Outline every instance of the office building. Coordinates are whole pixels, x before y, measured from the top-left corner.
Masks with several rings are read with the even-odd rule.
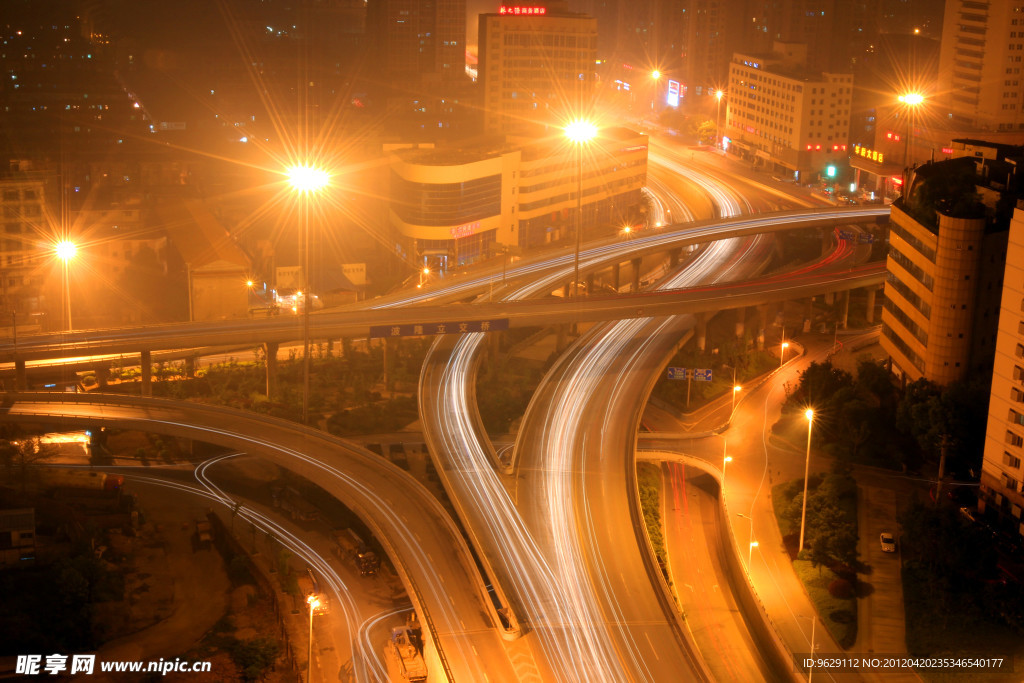
[[[939,103],[952,126],[990,132],[1024,132],[1024,3],[1019,0],[946,0],[942,35],[938,87]]]
[[[1021,522],[1021,512],[1024,507],[1024,472],[1021,465],[1024,454],[1024,207],[1019,199],[1010,226],[994,365],[980,486],[979,509],[984,512],[987,508],[993,508],[1020,533],[1024,535],[1024,526]]]
[[[992,363],[1009,219],[1006,204],[1016,185],[1016,168],[1020,150],[972,140],[955,140],[951,148],[957,156],[947,160],[925,164],[910,172],[902,196],[892,205],[881,345],[892,361],[893,372],[910,382],[923,377],[942,386],[964,378],[972,371],[986,372]]]
[[[406,259],[445,269],[487,258],[508,248],[521,250],[567,240],[574,234],[578,182],[576,150],[559,135],[524,143],[498,142],[457,149],[416,148],[391,152],[391,200],[389,220]],[[582,181],[583,238],[620,228],[624,223],[640,219],[641,189],[646,181],[647,137],[624,128],[604,129],[585,151]]]
[[[553,2],[549,5],[524,7],[502,7],[500,13],[480,14],[478,79],[486,133],[527,133],[538,124],[560,128],[570,120],[589,113],[594,85],[597,48],[597,22],[593,17],[569,13]]]
[[[725,145],[729,151],[752,161],[754,165],[802,181],[816,180],[831,165],[843,163],[847,159],[853,79],[851,74],[820,73],[809,69],[805,45],[776,42],[772,54],[762,56],[740,53],[734,54],[730,68],[724,128]]]

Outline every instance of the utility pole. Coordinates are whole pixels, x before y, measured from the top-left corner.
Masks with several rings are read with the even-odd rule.
[[[936,486],[935,504],[938,505],[941,499],[941,494],[946,460],[948,452],[949,442],[949,435],[944,433],[941,437],[940,444],[940,456],[938,472],[938,478]]]

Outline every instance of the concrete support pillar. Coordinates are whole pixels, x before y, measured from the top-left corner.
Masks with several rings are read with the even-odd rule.
[[[735,310],[736,317],[735,328],[735,334],[738,339],[742,339],[745,335],[746,308],[742,307]]]
[[[266,394],[269,400],[275,400],[277,395],[278,377],[278,358],[279,344],[275,342],[268,342],[263,345],[265,356],[266,370]]]
[[[850,295],[850,291],[848,290],[841,293],[842,298],[840,316],[839,320],[840,328],[845,330],[847,328],[849,309]]]
[[[586,275],[585,279],[586,287],[585,292],[588,297],[593,293],[594,289],[594,274],[595,273],[591,272]]]
[[[757,307],[758,319],[758,325],[756,337],[756,348],[763,351],[765,342],[765,332],[769,321],[770,309],[769,305],[761,305]]]
[[[110,372],[110,367],[109,363],[104,363],[95,368],[95,375],[98,387],[102,390],[108,387]]]
[[[866,313],[866,321],[870,324],[874,323],[875,300],[877,289],[874,287],[867,288]]]
[[[682,248],[677,248],[670,251],[670,265],[672,268],[676,267],[679,263],[681,256]]]
[[[632,286],[631,292],[638,292],[640,288],[640,275],[642,262],[642,258],[635,258],[631,260]]]
[[[568,331],[569,329],[567,324],[559,324],[555,326],[556,334],[556,352],[559,354],[567,348],[568,342]]]
[[[26,365],[26,361],[23,359],[15,359],[15,389],[18,391],[27,391],[28,387]]]
[[[827,292],[824,296],[824,301],[826,305],[833,305],[835,298],[835,292]]]
[[[189,357],[184,360],[185,372],[185,376],[190,379],[195,377],[196,363],[195,357]]]
[[[142,383],[141,394],[144,397],[152,397],[152,363],[151,350],[143,350],[140,357]]]
[[[563,286],[563,299],[568,300],[571,295],[571,284],[568,283]]]
[[[615,263],[612,267],[612,285],[614,289],[618,292],[620,287],[621,265],[619,263]]]
[[[696,343],[698,350],[703,352],[706,348],[707,318],[707,314],[703,313],[698,313],[696,316]]]

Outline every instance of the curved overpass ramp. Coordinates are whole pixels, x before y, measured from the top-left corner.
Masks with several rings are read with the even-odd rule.
[[[233,409],[157,399],[104,395],[7,393],[0,400],[0,421],[107,426],[142,430],[205,441],[261,456],[316,483],[359,515],[387,549],[426,627],[426,638],[435,650],[429,664],[432,680],[473,681],[516,681],[501,639],[494,610],[465,541],[440,503],[410,475],[358,446],[301,425]]]

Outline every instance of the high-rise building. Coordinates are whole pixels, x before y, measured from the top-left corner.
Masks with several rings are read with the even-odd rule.
[[[465,99],[468,80],[466,73],[466,0],[367,0],[366,33],[372,60],[364,66],[371,99],[392,114],[400,129],[409,130],[410,125],[433,129],[446,128],[457,116],[457,101]]]
[[[728,148],[774,172],[787,175],[791,178],[814,179],[830,165],[847,159],[853,77],[848,73],[824,73],[811,70],[807,65],[805,48],[801,45],[777,42],[770,55],[735,54],[731,64],[727,91],[724,133],[728,138]]]
[[[1024,3],[1020,0],[946,0],[942,34],[938,84],[939,102],[945,109],[952,126],[995,132],[1024,131]]]
[[[567,121],[589,113],[594,85],[597,42],[597,23],[593,17],[566,12],[553,2],[549,6],[503,7],[500,13],[479,15],[479,84],[486,131],[492,133],[516,133],[534,128],[538,124],[563,127]]]
[[[1007,197],[1015,183],[1016,166],[1011,158],[1021,150],[970,140],[955,140],[950,145],[957,157],[922,165],[913,171],[905,183],[904,194],[892,205],[885,299],[883,304],[881,345],[891,359],[894,372],[910,381],[924,378],[941,385],[964,379],[970,372],[987,371],[992,361],[1008,225]]]
[[[51,233],[46,216],[45,192],[46,182],[27,173],[15,173],[0,179],[0,211],[2,215],[2,238],[0,242],[0,306],[7,314],[16,313],[20,322],[31,316],[46,313],[48,308],[59,301],[47,301],[46,285],[52,270],[49,257],[42,252],[42,245],[51,245],[57,241]],[[60,310],[58,306],[52,313],[59,319]]]
[[[1024,313],[1024,202],[1019,199],[1010,225],[997,338],[980,486],[979,509],[984,512],[990,505],[1008,520],[1015,523],[1020,534],[1024,535],[1024,526],[1021,522],[1021,514],[1024,507],[1024,475],[1021,462],[1024,457]]]

